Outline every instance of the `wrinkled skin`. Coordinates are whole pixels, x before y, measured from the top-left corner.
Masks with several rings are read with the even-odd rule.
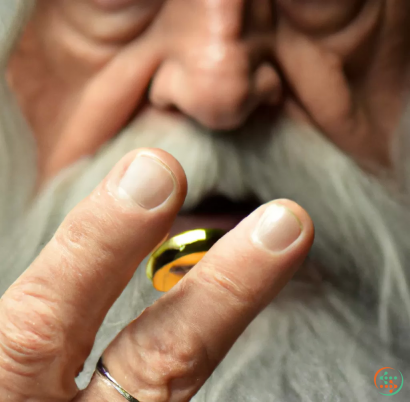
[[[157,108],[173,107],[211,129],[234,129],[243,124],[249,115],[261,106],[267,106],[270,114],[284,113],[299,121],[307,121],[319,129],[343,150],[368,167],[391,165],[391,137],[403,108],[403,98],[408,86],[408,76],[409,4],[403,0],[300,1],[296,0],[263,1],[189,1],[177,0],[159,1],[134,0],[113,2],[94,0],[41,0],[23,39],[10,64],[9,77],[25,112],[37,135],[42,176],[49,177],[84,154],[90,154],[128,122],[138,106],[145,104],[147,94],[149,104]]]
[[[397,125],[405,106],[408,89],[408,51],[410,8],[406,0],[280,0],[274,1],[154,0],[40,0],[8,67],[8,79],[37,138],[39,173],[38,184],[43,184],[83,155],[92,155],[131,121],[131,125],[165,115],[195,121],[198,132],[211,135],[214,130],[234,143],[239,130],[252,116],[267,115],[274,132],[277,116],[286,116],[295,121],[313,127],[367,172],[376,173],[394,167],[393,149]],[[173,172],[177,185],[168,203],[151,215],[121,197],[116,186],[135,153],[127,155],[89,198],[82,202],[69,216],[37,260],[7,292],[0,313],[0,323],[15,322],[33,336],[32,325],[46,322],[33,355],[8,353],[12,363],[4,369],[4,352],[28,345],[9,324],[0,334],[0,386],[21,399],[34,398],[68,401],[123,400],[97,377],[85,391],[78,393],[73,380],[90,352],[95,333],[108,309],[132,275],[136,264],[164,237],[183,202],[186,189],[185,177],[178,163],[167,154],[153,149],[142,151],[153,153]],[[121,332],[104,356],[115,378],[142,401],[185,401],[197,392],[250,321],[274,298],[300,265],[313,241],[313,225],[304,210],[290,201],[281,201],[298,217],[303,229],[298,242],[279,257],[261,252],[249,238],[260,209],[243,221],[190,277]],[[378,280],[392,265],[402,285],[400,297],[408,291],[403,270],[407,242],[399,225],[406,226],[408,213],[386,198],[386,191],[372,205],[360,192],[368,181],[355,170],[355,192],[348,193],[336,179],[334,194],[315,177],[310,192],[303,194],[314,204],[331,204],[328,199],[341,203],[314,210],[321,242],[317,248],[333,263],[322,269],[332,284],[358,282],[366,277],[365,289],[378,301]],[[360,298],[325,286],[322,294],[315,286],[304,294],[290,284],[284,310],[269,310],[279,330],[271,339],[279,342],[281,351],[302,366],[313,356],[322,375],[333,363],[333,356],[348,357],[350,373],[367,374],[390,353],[384,338],[377,335],[375,320]],[[397,321],[387,329],[406,328],[408,307],[393,297],[384,303]],[[275,359],[280,353],[266,349],[272,373],[291,376],[298,365],[289,363],[285,372]],[[44,288],[48,291],[42,301],[51,302],[58,326],[43,309],[20,295],[43,296]],[[344,368],[342,364],[334,376],[341,385],[334,395],[345,395]],[[293,384],[287,388],[281,384],[284,395],[301,395]],[[362,330],[369,350],[353,337]],[[321,391],[322,384],[313,384],[307,399]],[[59,330],[56,345],[41,341],[53,337],[56,326]],[[366,240],[357,254],[354,235]],[[249,130],[245,143],[251,148],[254,132]],[[323,170],[330,183],[338,172]],[[25,320],[31,310],[40,321]],[[398,335],[396,355],[404,351]],[[326,227],[327,221],[340,224],[330,230]],[[95,280],[106,292],[96,293]],[[309,157],[317,169],[317,154]],[[356,209],[342,199],[354,199]],[[65,276],[56,281],[62,266]],[[300,334],[300,349],[293,347]],[[385,262],[380,256],[397,257]],[[345,353],[355,349],[354,357]]]

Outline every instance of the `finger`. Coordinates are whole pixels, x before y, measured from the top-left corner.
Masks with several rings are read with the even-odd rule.
[[[29,268],[9,289],[0,301],[0,395],[7,391],[11,398],[23,395],[22,400],[70,400],[77,392],[74,379],[89,353],[96,333],[109,308],[120,294],[142,260],[167,234],[175,217],[183,202],[186,191],[186,182],[184,173],[177,161],[168,154],[159,150],[142,149],[127,155],[93,193],[70,213],[60,227],[53,238]]]
[[[218,242],[204,258],[168,293],[149,308],[117,337],[104,354],[104,363],[112,376],[127,392],[144,402],[175,401],[188,401],[199,389],[249,323],[277,294],[290,279],[306,256],[313,241],[314,233],[312,222],[304,210],[292,202],[283,200],[261,207]],[[122,402],[122,397],[99,376],[95,376],[89,388],[79,395],[75,402],[90,402],[96,399],[103,401]]]

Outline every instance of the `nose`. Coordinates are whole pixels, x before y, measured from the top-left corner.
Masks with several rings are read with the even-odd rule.
[[[218,129],[227,130],[239,127],[257,107],[264,103],[276,103],[281,97],[281,80],[269,59],[273,25],[267,16],[271,11],[271,0],[253,1],[247,2],[247,7],[244,0],[214,1],[204,0],[188,1],[184,0],[185,6],[178,0],[174,0],[179,6],[178,12],[186,16],[185,21],[174,20],[175,24],[179,21],[179,27],[167,25],[168,43],[173,43],[172,49],[153,78],[150,94],[150,101],[159,108],[173,106],[210,129]]]

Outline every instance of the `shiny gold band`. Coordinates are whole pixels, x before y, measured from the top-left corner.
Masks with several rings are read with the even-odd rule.
[[[177,235],[166,241],[153,252],[147,264],[146,272],[148,277],[152,282],[155,289],[164,292],[169,290],[180,281],[187,272],[202,259],[202,258],[209,250],[226,232],[218,229],[195,229]]]

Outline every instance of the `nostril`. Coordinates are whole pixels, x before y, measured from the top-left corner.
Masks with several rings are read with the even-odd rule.
[[[159,68],[151,81],[148,91],[148,96],[151,103],[158,107],[164,108],[173,106],[178,107],[176,100],[180,91],[186,90],[182,84],[181,86],[182,80],[180,76],[181,72],[181,67],[174,61],[168,61]]]
[[[203,125],[213,129],[230,129],[239,125],[246,119],[252,104],[250,97],[252,90],[250,81],[233,74],[208,74],[201,71],[187,72],[179,66],[168,65],[159,70],[153,80],[149,93],[149,98],[152,104],[162,109],[175,108],[188,115]]]
[[[268,63],[263,63],[256,71],[254,77],[254,89],[255,95],[261,103],[267,103],[273,105],[277,105],[281,100],[283,96],[283,87],[282,80],[276,69],[272,65]]]

